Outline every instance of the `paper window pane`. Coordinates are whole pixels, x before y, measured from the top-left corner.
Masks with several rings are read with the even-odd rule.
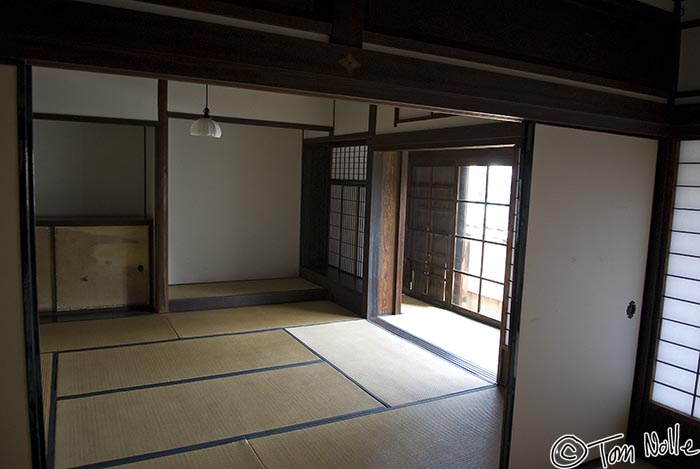
[[[484,202],[486,195],[486,190],[487,166],[463,166],[459,168],[459,182],[458,199],[463,201]]]
[[[487,202],[492,203],[509,204],[510,202],[512,175],[512,167],[508,166],[490,166],[488,176],[488,198]]]
[[[700,329],[694,327],[663,320],[661,330],[661,339],[670,342],[695,349],[696,350],[700,350]]]
[[[456,305],[474,312],[478,312],[478,304],[480,284],[480,279],[455,272],[453,279],[453,289],[452,302]]]
[[[691,257],[671,254],[669,257],[668,268],[668,274],[697,280],[700,279],[700,258]],[[697,288],[700,288],[699,284]]]
[[[486,215],[485,240],[506,244],[508,235],[509,206],[491,205],[486,206]]]
[[[483,272],[482,277],[498,282],[503,283],[505,279],[506,255],[507,248],[501,245],[487,244],[484,247]],[[499,298],[502,299],[502,292]]]
[[[673,253],[700,256],[700,235],[674,232],[671,237],[670,252]]]
[[[677,209],[674,213],[672,229],[678,231],[683,231],[696,233],[700,233],[700,211],[682,210]]]
[[[485,205],[481,204],[473,203],[458,202],[457,207],[457,221],[456,234],[459,236],[463,236],[478,239],[483,239],[484,229],[484,215]]]
[[[690,280],[668,276],[666,278],[666,285],[665,296],[677,299],[689,301],[696,303],[700,303],[700,282],[694,280]]]
[[[658,382],[689,393],[694,393],[696,384],[696,377],[695,373],[677,368],[663,363],[657,362],[655,380]]]
[[[700,162],[700,139],[695,141],[685,141],[681,142],[679,160],[681,162]]]
[[[691,186],[700,187],[700,165],[690,163],[692,164],[680,164],[678,170],[677,185],[686,186]]]
[[[483,243],[478,241],[469,240],[462,238],[456,238],[455,255],[455,269],[472,275],[479,276],[481,275],[481,262]]]
[[[670,319],[692,325],[700,326],[700,305],[690,303],[669,298],[665,298],[663,305],[663,318]]]
[[[658,360],[675,365],[694,372],[697,370],[700,352],[692,350],[665,342],[661,341],[659,345],[657,356]]]
[[[652,399],[653,401],[689,415],[691,412],[694,399],[692,395],[684,393],[658,383],[654,383],[652,394]]]
[[[696,187],[677,187],[676,191],[675,208],[684,209],[700,209],[700,188]]]
[[[482,281],[481,294],[481,301],[480,314],[484,315],[493,319],[500,321],[502,317],[502,312],[504,287],[500,284],[484,280]]]

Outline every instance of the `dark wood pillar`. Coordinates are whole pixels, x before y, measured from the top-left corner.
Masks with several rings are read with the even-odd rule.
[[[168,117],[167,113],[168,91],[168,82],[164,80],[158,80],[158,126],[156,132],[155,183],[154,245],[154,264],[155,310],[160,313],[168,312],[168,188]]]
[[[402,179],[404,155],[399,150],[390,152],[374,152],[368,182],[371,188],[370,211],[368,226],[368,262],[366,278],[366,308],[365,315],[369,318],[384,314],[394,314],[399,312],[400,304],[400,290],[397,286],[401,280],[403,265],[402,261],[405,214],[405,203],[402,199]]]

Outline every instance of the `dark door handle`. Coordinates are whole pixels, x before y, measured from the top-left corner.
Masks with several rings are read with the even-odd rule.
[[[630,301],[626,309],[626,312],[628,319],[632,319],[634,316],[636,312],[636,305],[635,301]]]

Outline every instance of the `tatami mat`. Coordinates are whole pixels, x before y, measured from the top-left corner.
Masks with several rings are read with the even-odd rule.
[[[166,315],[174,328],[181,337],[192,337],[217,334],[286,327],[344,320],[358,319],[353,313],[330,301],[312,301],[270,305],[245,307],[184,313],[172,313]]]
[[[58,396],[77,394],[207,376],[316,360],[316,356],[283,331],[270,331],[257,333],[186,340],[62,354],[58,379]]]
[[[44,427],[45,435],[49,434],[48,433],[49,419],[51,399],[52,373],[53,369],[53,356],[50,354],[41,354],[40,357],[41,375],[42,383],[42,397],[43,409]]]
[[[488,383],[421,348],[365,321],[352,321],[339,323],[293,328],[290,332],[381,399],[391,405],[403,404],[488,385]]]
[[[202,381],[67,400],[59,400],[57,404],[56,437],[56,467],[61,468],[105,461],[212,441],[378,407],[379,403],[325,363]]]
[[[114,345],[145,342],[178,338],[165,317],[161,315],[149,314],[121,318],[41,324],[40,329],[41,352],[49,352]]]
[[[498,467],[502,416],[502,395],[498,388],[490,388],[485,390],[320,426],[252,440],[249,442],[267,469],[345,469],[367,468],[398,469],[493,469]]]
[[[218,469],[265,469],[259,461],[247,441],[243,440],[232,443],[196,451],[176,454],[155,459],[146,460],[118,467],[129,469],[193,469],[197,468]]]
[[[170,285],[168,289],[169,300],[224,296],[291,291],[320,289],[323,288],[313,283],[301,278],[281,278],[279,279],[269,279],[223,282],[201,283],[174,285]]]

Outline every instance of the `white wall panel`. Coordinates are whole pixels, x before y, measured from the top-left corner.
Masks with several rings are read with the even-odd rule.
[[[640,313],[631,320],[624,314],[628,302],[633,299],[641,309],[657,147],[656,141],[594,132],[538,125],[535,134],[534,161],[527,245],[510,469],[549,468],[549,451],[555,440],[565,434],[573,433],[588,442],[626,430],[634,372]],[[600,456],[592,450],[590,458]]]
[[[212,115],[263,120],[331,126],[333,118],[332,99],[324,98],[218,86],[209,86],[209,107]],[[205,85],[199,84],[169,81],[168,109],[172,112],[191,113],[198,114],[202,113],[205,103]]]
[[[169,280],[173,284],[298,276],[301,184],[301,130],[296,130],[223,124],[221,140],[189,136],[190,121],[170,119],[169,131]]]
[[[157,80],[118,75],[38,67],[32,67],[33,91],[33,112],[149,120],[157,120]]]
[[[144,127],[130,125],[36,120],[34,126],[36,216],[145,216],[144,174],[146,166],[152,167],[155,144],[152,137],[145,143]],[[146,143],[151,147],[145,155]],[[154,174],[150,170],[151,182]],[[144,160],[148,155],[150,162]],[[149,192],[153,191],[150,183]],[[147,198],[152,202],[152,195]]]
[[[335,135],[344,135],[363,132],[367,132],[369,127],[369,104],[364,102],[355,101],[335,100],[335,119],[334,123]]]

